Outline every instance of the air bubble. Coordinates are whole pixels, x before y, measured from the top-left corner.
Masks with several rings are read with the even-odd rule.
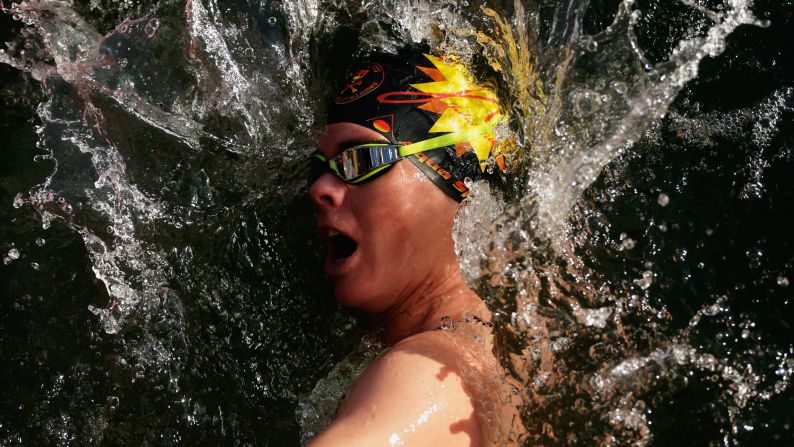
[[[273,16],[272,16],[267,19],[268,24],[272,26],[276,25],[277,21],[277,18]]]
[[[35,244],[38,246],[43,246],[46,244],[46,240],[43,238],[38,238],[35,240]]]
[[[788,287],[789,283],[789,279],[785,276],[781,276],[783,275],[777,277],[777,284],[781,287]]]
[[[619,94],[623,95],[623,94],[627,93],[628,89],[628,87],[626,83],[621,81],[613,81],[612,86],[613,90]]]
[[[14,248],[13,248],[8,251],[7,256],[13,260],[15,260],[19,258],[20,256],[18,249]]]
[[[660,193],[657,199],[657,202],[660,206],[665,207],[669,204],[670,200],[668,195],[664,193]]]
[[[35,262],[31,262],[31,268],[33,268],[35,270],[39,270],[40,267],[38,263]]]

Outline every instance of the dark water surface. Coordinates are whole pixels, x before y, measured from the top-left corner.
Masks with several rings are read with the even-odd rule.
[[[224,29],[238,29],[252,51],[233,55],[250,71],[242,73],[266,99],[234,109],[240,99],[227,91],[229,71],[201,71],[183,61],[183,2],[75,3],[74,10],[101,35],[117,32],[103,41],[104,54],[129,60],[129,67],[101,72],[102,85],[120,89],[132,81],[141,97],[113,95],[50,76],[43,85],[28,73],[0,62],[0,438],[0,445],[298,445],[299,426],[295,415],[297,400],[359,341],[363,329],[357,318],[336,308],[320,268],[322,248],[314,235],[311,206],[305,196],[305,156],[318,127],[309,116],[319,110],[328,88],[321,78],[350,55],[334,53],[367,31],[354,13],[320,38],[304,40],[294,29],[295,8],[312,2],[213,2],[225,11]],[[794,194],[794,5],[791,1],[754,1],[753,12],[770,26],[740,26],[727,39],[723,54],[702,60],[697,77],[686,84],[664,117],[656,120],[637,142],[614,158],[576,203],[567,222],[574,262],[529,250],[525,263],[547,266],[536,287],[536,322],[519,331],[514,283],[475,283],[500,315],[508,352],[549,344],[557,362],[551,366],[522,366],[527,388],[526,420],[532,445],[789,445],[794,443],[794,329],[794,240],[791,236]],[[663,63],[680,39],[712,25],[679,1],[643,0],[633,6],[643,12],[635,27],[648,63]],[[0,41],[12,42],[9,55],[25,49],[33,62],[49,58],[34,30],[0,13]],[[129,110],[139,98],[162,110],[200,122],[207,133],[171,132],[187,120],[157,127]],[[582,23],[585,34],[596,34],[612,23],[619,1],[590,1]],[[300,65],[316,78],[302,91],[293,85],[288,60],[308,45],[311,63]],[[537,2],[542,37],[563,2]],[[151,43],[118,32],[121,22],[145,34],[153,29]],[[101,110],[101,131],[93,131],[86,103]],[[493,9],[509,18],[515,7],[497,2]],[[514,279],[520,270],[514,264],[497,273]],[[460,15],[479,15],[478,5],[461,6]],[[595,310],[583,320],[572,302]],[[720,1],[697,3],[716,10]]]

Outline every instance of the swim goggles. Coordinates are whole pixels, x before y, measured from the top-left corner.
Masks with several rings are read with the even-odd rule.
[[[386,144],[361,144],[344,150],[335,157],[328,159],[317,150],[313,155],[312,178],[316,179],[324,172],[330,172],[346,182],[352,184],[358,184],[371,179],[384,172],[395,163],[404,158],[398,151],[404,145]]]
[[[329,159],[317,150],[312,154],[312,179],[316,180],[324,172],[330,172],[346,182],[352,184],[359,184],[372,179],[383,173],[395,163],[410,155],[451,146],[482,134],[489,129],[490,126],[479,126],[463,131],[447,134],[410,144],[398,144],[374,143],[357,145],[344,150],[334,157]]]

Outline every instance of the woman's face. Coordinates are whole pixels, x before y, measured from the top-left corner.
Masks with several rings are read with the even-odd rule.
[[[319,233],[328,240],[328,252],[324,264],[326,272],[333,278],[335,295],[341,304],[375,314],[383,313],[410,296],[423,293],[459,274],[451,237],[451,229],[457,205],[427,178],[409,160],[401,160],[384,174],[370,181],[354,185],[348,184],[330,173],[325,173],[312,184],[309,193],[319,210],[317,224]],[[328,126],[318,142],[319,149],[328,159],[357,143],[388,142],[378,133],[356,124],[348,123],[336,123]]]

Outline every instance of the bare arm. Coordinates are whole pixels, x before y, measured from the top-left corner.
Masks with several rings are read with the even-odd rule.
[[[466,391],[459,369],[455,366],[456,356],[452,347],[445,343],[443,334],[427,332],[407,339],[396,345],[368,368],[351,387],[335,419],[327,429],[310,442],[309,447],[344,446],[464,446],[471,447],[480,445],[480,432],[470,394]]]

